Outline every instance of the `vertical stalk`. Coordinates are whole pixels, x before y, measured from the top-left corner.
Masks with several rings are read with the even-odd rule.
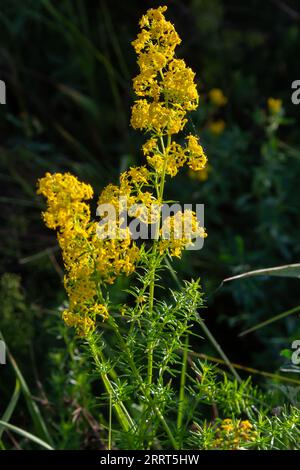
[[[187,368],[188,353],[189,341],[189,337],[188,332],[186,335],[183,353],[182,366],[180,382],[179,403],[178,408],[177,425],[177,429],[179,433],[181,429],[182,425],[184,411],[185,393],[186,374]]]
[[[109,379],[107,375],[101,371],[104,361],[104,357],[101,351],[92,343],[91,338],[87,337],[87,341],[93,358],[95,362],[96,366],[99,371],[104,385],[106,390],[111,398],[113,393],[113,388]],[[118,420],[124,431],[128,431],[133,428],[134,428],[134,424],[130,416],[123,403],[122,402],[118,403],[114,403],[113,407],[116,414]]]
[[[156,229],[153,251],[153,256],[154,264],[152,268],[151,279],[149,289],[149,315],[151,315],[153,311],[154,301],[155,277],[156,269],[157,241],[158,237],[159,239],[160,222],[160,216]],[[163,201],[166,171],[167,159],[166,151],[163,138],[164,137],[160,136],[160,141],[164,157],[164,164],[157,195],[159,205],[161,205]],[[153,344],[151,338],[148,342],[148,362],[147,379],[148,385],[152,385],[153,367]],[[169,134],[168,137],[167,146],[169,146],[171,142],[171,137]]]
[[[149,405],[155,412],[167,434],[171,442],[174,449],[178,449],[178,445],[163,415],[157,405],[153,404],[151,396],[149,392],[145,386],[143,381],[131,355],[129,351],[126,343],[119,331],[118,327],[113,318],[110,318],[109,321],[121,344],[125,353],[126,353],[128,360],[130,366],[134,376],[139,384],[140,388],[145,395],[148,401]]]
[[[112,442],[112,396],[110,392],[109,401],[109,426],[108,443],[108,450],[111,450]]]

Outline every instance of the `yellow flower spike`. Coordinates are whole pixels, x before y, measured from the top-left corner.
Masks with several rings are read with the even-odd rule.
[[[175,58],[175,48],[181,41],[174,27],[164,16],[167,7],[160,7],[156,9],[150,9],[143,17],[140,23],[142,30],[138,35],[137,39],[132,43],[138,56],[138,63],[141,73],[133,80],[134,90],[139,98],[134,104],[132,108],[131,124],[133,128],[162,135],[169,135],[176,134],[182,130],[187,121],[185,117],[187,111],[196,109],[198,102],[198,94],[194,80],[195,76],[194,72],[186,65],[184,60]]]
[[[181,41],[173,25],[163,16],[168,7],[160,7],[156,9],[150,9],[142,18],[140,22],[141,31],[132,43],[138,57],[137,61],[140,72],[133,81],[134,89],[138,98],[132,107],[131,122],[132,127],[150,134],[150,137],[142,147],[143,153],[156,179],[157,189],[157,198],[163,203],[163,189],[166,176],[174,177],[178,172],[180,168],[187,164],[191,170],[198,171],[204,170],[207,160],[203,148],[199,143],[198,137],[190,135],[186,138],[187,143],[184,147],[174,141],[174,135],[182,131],[187,121],[187,113],[197,108],[199,100],[195,79],[195,73],[188,67],[183,59],[178,59],[175,55],[175,50]],[[184,248],[191,243],[195,235],[203,237],[207,236],[204,229],[200,227],[194,217],[193,226],[194,234],[186,233],[179,239],[175,233],[187,214],[177,214],[165,222],[171,224],[170,239],[159,239],[158,248],[161,255],[168,250],[171,255],[180,257]],[[160,232],[161,237],[166,226],[162,226]],[[137,199],[142,200],[140,194]]]
[[[111,284],[121,274],[130,275],[134,270],[139,257],[139,250],[131,239],[129,229],[120,229],[120,221],[116,222],[115,233],[116,239],[106,238],[100,239],[98,235],[98,223],[90,220],[90,207],[83,201],[91,198],[94,194],[91,186],[81,182],[75,177],[67,173],[63,174],[57,173],[52,175],[48,173],[38,181],[38,194],[44,195],[47,200],[47,210],[42,214],[48,228],[57,229],[58,242],[61,248],[66,274],[64,280],[64,284],[69,300],[69,309],[63,312],[63,319],[67,325],[75,327],[78,334],[85,335],[94,329],[96,317],[100,316],[105,320],[109,315],[106,307],[98,302],[98,283]],[[139,186],[148,182],[149,170],[145,167],[130,169],[124,178],[123,193],[130,196],[131,188],[129,182]],[[109,184],[100,197],[100,201],[113,203],[119,212],[119,197],[121,193],[120,187]]]

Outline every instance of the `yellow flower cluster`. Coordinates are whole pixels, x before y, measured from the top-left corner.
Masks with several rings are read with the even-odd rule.
[[[69,299],[69,309],[63,312],[63,317],[68,326],[74,326],[79,334],[85,335],[94,328],[97,317],[107,318],[109,314],[102,293],[103,284],[112,284],[120,274],[130,275],[135,269],[141,253],[134,241],[127,223],[127,215],[147,224],[155,224],[155,239],[161,235],[158,245],[161,256],[167,251],[173,256],[180,256],[183,249],[197,238],[206,236],[204,229],[200,227],[194,213],[190,211],[178,213],[161,227],[161,208],[166,175],[174,176],[185,163],[194,171],[204,170],[207,159],[197,136],[188,135],[184,147],[172,139],[173,135],[181,131],[186,123],[186,113],[197,108],[198,94],[194,80],[195,74],[182,60],[175,57],[175,48],[181,41],[173,25],[164,18],[165,7],[150,9],[140,22],[141,30],[133,45],[138,55],[139,74],[134,80],[134,89],[138,97],[132,109],[131,125],[135,128],[150,132],[150,139],[142,146],[148,165],[131,168],[121,174],[119,185],[109,184],[102,192],[98,201],[99,223],[91,219],[89,204],[85,202],[93,197],[92,188],[68,173],[46,174],[38,183],[38,193],[47,197],[47,209],[43,216],[46,225],[52,229],[56,229],[66,271],[64,283]],[[178,235],[183,225],[184,229],[182,236]],[[169,229],[168,239],[164,236]]]
[[[164,254],[168,249],[170,256],[180,257],[183,250],[194,243],[197,238],[205,238],[206,236],[205,230],[200,226],[195,213],[190,210],[185,210],[184,212],[178,211],[175,215],[167,217],[163,222],[160,232],[161,238],[159,242],[159,249],[161,254]]]
[[[217,433],[218,437],[214,442],[214,448],[230,450],[236,450],[243,449],[246,444],[255,441],[257,433],[254,429],[252,424],[247,420],[240,421],[240,420],[235,421],[231,419],[224,419],[220,424],[217,429]]]
[[[187,138],[188,141],[187,150],[189,157],[189,166],[192,170],[197,171],[203,170],[205,167],[207,162],[207,158],[202,147],[199,143],[198,137],[191,135],[190,134]]]
[[[54,229],[64,227],[73,228],[75,223],[86,224],[90,218],[90,210],[88,205],[82,201],[91,199],[93,196],[93,191],[90,185],[79,182],[77,178],[68,173],[64,174],[54,174],[46,173],[45,177],[39,180],[38,193],[44,195],[47,199],[48,204],[47,211],[42,214],[45,223],[49,228]]]
[[[180,168],[187,162],[189,166],[192,170],[197,171],[204,169],[206,165],[207,159],[202,146],[199,143],[198,137],[192,135],[186,136],[187,145],[183,147],[179,144],[173,141],[166,145],[163,152],[159,149],[158,140],[153,137],[146,142],[143,147],[143,152],[147,159],[148,164],[160,175],[164,172],[166,175],[175,176]]]
[[[130,231],[128,227],[122,228],[126,215],[136,218],[143,223],[153,223],[157,221],[160,213],[160,204],[153,192],[152,175],[145,165],[140,167],[133,167],[120,175],[120,182],[119,186],[110,184],[103,191],[100,196],[98,204],[104,204],[108,203],[114,206],[118,218],[119,218],[116,229],[122,239],[130,237]],[[108,235],[115,235],[108,228],[107,230]],[[108,220],[107,228],[110,222]],[[103,227],[106,228],[105,224]]]
[[[197,108],[199,99],[195,81],[195,74],[191,68],[187,67],[184,60],[175,57],[175,48],[181,41],[173,25],[165,19],[164,13],[168,8],[164,6],[156,9],[150,9],[142,18],[140,22],[141,31],[136,40],[132,43],[138,56],[139,74],[133,81],[134,90],[138,98],[132,107],[131,124],[133,128],[142,130],[151,134],[150,138],[143,147],[143,151],[149,165],[160,174],[175,176],[180,168],[186,163],[193,170],[203,169],[207,160],[202,147],[195,136],[187,137],[188,145],[184,147],[172,141],[172,136],[179,133],[184,127],[187,121],[186,113]],[[162,140],[165,136],[168,143],[161,148]]]
[[[119,274],[124,273],[129,276],[134,270],[140,253],[127,231],[120,239],[102,239],[97,235],[98,223],[91,220],[89,207],[84,201],[92,198],[93,192],[91,186],[81,182],[75,177],[68,173],[63,174],[57,173],[52,175],[48,173],[38,181],[38,192],[47,198],[47,211],[43,213],[44,221],[49,228],[57,230],[58,241],[61,248],[66,272],[64,283],[69,299],[69,310],[63,311],[63,318],[68,325],[76,327],[78,334],[86,334],[94,328],[96,317],[100,315],[104,319],[108,317],[108,312],[101,295],[101,283],[112,283]]]

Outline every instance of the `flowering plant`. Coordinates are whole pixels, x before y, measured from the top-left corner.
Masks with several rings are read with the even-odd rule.
[[[195,444],[207,448],[252,446],[256,431],[250,421],[220,421],[215,428],[200,424],[200,405],[216,408],[225,416],[244,413],[252,422],[254,417],[252,405],[257,399],[257,391],[247,382],[247,393],[243,383],[198,314],[204,302],[199,280],[180,283],[170,263],[174,257],[181,258],[184,249],[194,243],[196,239],[206,237],[205,230],[193,211],[178,211],[163,221],[160,208],[166,202],[165,189],[167,179],[175,177],[182,167],[187,166],[189,171],[198,172],[206,168],[207,158],[197,135],[188,134],[183,140],[181,134],[187,122],[187,114],[196,109],[199,101],[194,72],[180,59],[175,56],[175,50],[181,41],[174,27],[164,16],[166,6],[148,10],[139,23],[141,30],[133,44],[138,57],[139,73],[132,82],[137,98],[132,107],[131,126],[146,133],[147,139],[142,148],[146,164],[130,168],[119,176],[119,184],[110,184],[102,190],[98,200],[100,223],[92,218],[88,202],[93,196],[92,187],[68,173],[46,174],[38,183],[38,192],[47,198],[47,210],[42,214],[46,225],[56,231],[65,267],[64,285],[68,296],[68,305],[63,312],[63,319],[68,326],[75,328],[102,384],[104,401],[108,411],[103,419],[107,428],[107,446],[132,449],[167,448],[181,449]],[[220,381],[214,367],[192,360],[196,356],[189,337],[198,338],[197,323],[221,355],[231,371],[233,379],[222,373]],[[133,238],[130,228],[123,223],[127,214],[154,229],[153,240],[140,243]],[[127,289],[128,299],[120,305],[110,293],[122,276],[131,276],[131,287]],[[178,283],[178,289],[169,291],[161,298],[163,278],[166,269]],[[115,216],[113,220],[104,216],[103,207],[112,209]],[[214,93],[213,98],[222,106],[226,102],[224,96]]]

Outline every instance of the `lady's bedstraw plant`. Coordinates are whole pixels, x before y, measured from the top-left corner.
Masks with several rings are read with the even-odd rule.
[[[63,320],[87,340],[97,370],[101,376],[106,392],[105,397],[109,406],[108,421],[108,448],[116,441],[119,448],[159,448],[171,446],[180,448],[192,416],[185,397],[188,344],[187,339],[198,308],[203,304],[198,281],[188,283],[178,292],[171,291],[166,300],[156,300],[155,295],[167,256],[180,257],[185,247],[206,234],[192,211],[180,211],[162,221],[160,209],[164,202],[166,177],[173,178],[184,165],[197,172],[205,167],[207,159],[197,137],[189,134],[182,145],[175,138],[187,123],[187,113],[198,108],[198,97],[194,73],[183,60],[175,57],[175,48],[181,41],[173,25],[163,17],[166,7],[150,9],[140,22],[141,31],[133,44],[138,57],[139,75],[132,81],[137,98],[132,108],[131,125],[147,134],[148,139],[143,146],[146,165],[134,167],[121,174],[118,185],[109,184],[100,194],[99,207],[109,203],[117,217],[109,221],[103,218],[101,222],[92,220],[87,201],[93,197],[93,189],[70,174],[47,174],[38,182],[38,193],[47,197],[47,210],[42,214],[48,228],[56,229],[66,271],[64,282],[69,301],[68,309],[63,312]],[[129,276],[135,273],[137,284],[129,290],[131,297],[126,305],[116,306],[109,297],[110,287],[121,275]],[[124,209],[131,216],[154,228],[153,241],[140,243],[134,240],[129,227],[124,225]],[[107,326],[103,334],[99,333],[99,320],[103,320]],[[119,425],[112,425],[112,408],[116,414]]]

